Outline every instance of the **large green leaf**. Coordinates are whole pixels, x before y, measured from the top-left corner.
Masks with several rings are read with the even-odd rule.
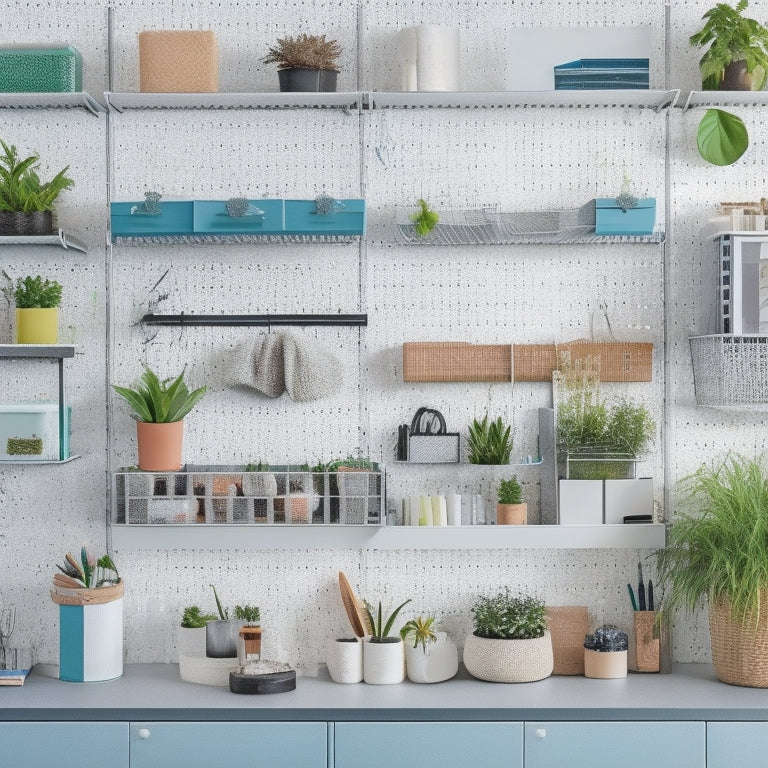
[[[717,109],[708,109],[704,115],[698,127],[697,140],[698,149],[701,156],[710,163],[720,166],[730,165],[736,162],[744,153],[749,145],[749,140],[747,130],[742,120],[736,115]]]

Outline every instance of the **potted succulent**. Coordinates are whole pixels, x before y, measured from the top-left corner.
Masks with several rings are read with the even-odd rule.
[[[341,53],[341,47],[336,40],[327,40],[325,35],[308,35],[303,33],[293,37],[278,38],[276,45],[268,47],[269,53],[263,59],[264,63],[276,63],[278,67],[278,75],[281,91],[286,92],[306,91],[315,92],[335,92],[338,72],[337,61]]]
[[[20,160],[16,146],[0,141],[3,153],[0,157],[0,235],[43,235],[53,232],[53,205],[61,192],[72,187],[74,182],[66,176],[69,166],[58,172],[50,181],[41,182],[36,170],[40,158],[35,154]]]
[[[587,678],[610,679],[626,677],[627,671],[628,635],[615,627],[605,625],[596,629],[594,633],[585,636],[584,647],[584,673]]]
[[[216,615],[202,612],[198,605],[184,607],[181,621],[177,635],[177,642],[179,657],[183,655],[204,655],[206,644],[206,626],[209,621],[216,620]]]
[[[669,616],[680,608],[692,612],[702,607],[702,599],[708,602],[713,665],[718,678],[725,683],[754,687],[768,687],[768,671],[762,662],[768,653],[768,627],[765,618],[768,607],[768,570],[766,566],[766,541],[768,537],[768,518],[765,511],[768,494],[768,475],[764,457],[751,458],[730,454],[715,467],[704,466],[680,482],[681,500],[667,538],[667,546],[656,553],[659,575],[666,588],[662,616]]]
[[[62,285],[54,280],[45,279],[38,275],[18,279],[12,291],[16,307],[16,342],[22,344],[56,344],[58,339],[58,316],[62,293]]]
[[[379,600],[377,612],[375,616],[371,604],[365,600],[365,612],[371,631],[370,637],[365,640],[363,652],[363,678],[366,683],[373,684],[394,684],[402,682],[405,677],[405,660],[403,639],[398,635],[389,635],[394,623],[400,611],[411,599],[400,604],[385,620],[382,613],[382,605]]]
[[[455,676],[458,670],[458,654],[456,645],[446,632],[436,630],[434,624],[436,618],[432,616],[425,618],[420,616],[407,622],[399,631],[404,643],[406,671],[409,680],[418,683],[435,683],[450,679]]]
[[[134,388],[112,385],[115,392],[126,400],[133,410],[137,421],[138,465],[142,471],[176,471],[182,467],[183,419],[208,391],[206,386],[190,391],[184,380],[184,370],[175,378],[161,380],[150,368],[146,367],[139,383]]]
[[[522,488],[515,475],[510,478],[500,480],[497,489],[497,524],[502,525],[516,524],[524,526],[527,522],[527,506],[522,497]]]
[[[467,637],[464,649],[464,664],[473,677],[493,682],[530,682],[540,680],[550,676],[553,670],[553,653],[551,636],[546,626],[545,606],[541,600],[528,595],[512,596],[508,588],[494,596],[480,596],[472,608],[474,632]]]
[[[707,47],[699,62],[703,90],[761,90],[765,87],[768,74],[768,28],[756,20],[742,15],[748,5],[748,0],[739,0],[735,8],[726,3],[719,3],[705,13],[703,28],[688,38],[690,45],[697,48]]]
[[[251,661],[259,661],[261,654],[262,632],[260,624],[260,607],[251,605],[235,605],[233,611],[234,621],[240,623],[237,645],[238,653],[238,659],[241,665],[245,665]]]
[[[488,465],[505,465],[509,463],[512,448],[511,427],[505,424],[501,417],[489,422],[489,418],[487,414],[480,421],[476,417],[469,426],[468,443],[468,463]]]

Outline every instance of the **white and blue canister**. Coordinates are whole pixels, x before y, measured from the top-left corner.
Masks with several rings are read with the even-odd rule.
[[[111,680],[123,675],[123,602],[124,588],[122,580],[118,584],[92,589],[68,590],[54,589],[51,593],[52,598],[59,606],[59,679],[74,682],[89,682]]]

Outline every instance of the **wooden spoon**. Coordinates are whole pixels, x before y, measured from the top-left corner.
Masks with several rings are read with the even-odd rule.
[[[339,585],[342,601],[353,630],[357,637],[364,637],[366,633],[364,615],[361,611],[360,602],[353,590],[347,578],[343,572],[339,572]]]

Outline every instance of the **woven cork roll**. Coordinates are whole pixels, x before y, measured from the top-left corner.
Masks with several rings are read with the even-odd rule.
[[[139,33],[139,75],[141,92],[188,93],[218,91],[218,47],[214,32],[210,30],[154,30]]]
[[[553,675],[584,675],[584,642],[585,636],[589,631],[589,618],[587,606],[547,606],[546,611],[547,628],[551,631],[554,660]]]

